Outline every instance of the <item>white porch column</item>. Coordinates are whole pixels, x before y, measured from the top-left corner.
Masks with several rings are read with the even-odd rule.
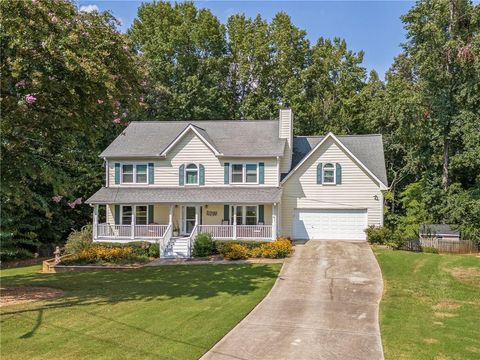
[[[132,209],[131,226],[131,239],[134,239],[135,237],[135,225],[136,221],[135,216],[135,206],[132,205]]]
[[[170,205],[169,208],[169,225],[172,226],[173,226],[173,205]]]
[[[196,205],[195,208],[195,226],[199,225],[199,216],[200,206]]]
[[[277,237],[277,205],[275,202],[272,206],[272,240],[275,240]]]
[[[93,210],[93,240],[96,240],[98,236],[98,211],[99,205],[97,204],[95,204]]]
[[[233,239],[236,239],[237,237],[237,205],[234,205],[233,208]]]

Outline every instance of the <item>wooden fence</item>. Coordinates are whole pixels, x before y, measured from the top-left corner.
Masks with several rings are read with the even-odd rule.
[[[472,241],[468,240],[443,240],[435,238],[429,239],[419,239],[411,240],[404,244],[404,249],[414,251],[421,251],[422,248],[428,247],[437,249],[441,253],[456,253],[458,254],[475,253],[479,252],[478,246]]]

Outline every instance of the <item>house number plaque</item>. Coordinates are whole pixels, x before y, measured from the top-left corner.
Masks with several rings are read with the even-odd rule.
[[[218,212],[216,211],[207,210],[206,212],[207,216],[217,216]]]

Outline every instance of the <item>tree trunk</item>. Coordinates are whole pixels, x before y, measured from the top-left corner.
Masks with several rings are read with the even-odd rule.
[[[443,165],[442,182],[442,186],[445,192],[446,191],[448,190],[449,180],[449,168],[448,170],[449,162],[449,147],[450,143],[447,134],[444,135],[443,156]]]

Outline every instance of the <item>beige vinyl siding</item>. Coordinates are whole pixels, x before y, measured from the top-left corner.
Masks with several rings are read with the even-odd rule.
[[[224,186],[224,163],[252,163],[265,162],[265,186],[278,186],[278,175],[276,158],[217,158],[210,148],[195,134],[191,131],[184,136],[171,150],[168,154],[166,159],[162,160],[154,160],[148,159],[144,160],[112,159],[109,160],[109,178],[111,187],[120,185],[115,185],[115,163],[145,163],[154,162],[155,180],[154,186],[164,186],[166,187],[179,186],[179,167],[183,164],[193,163],[198,164],[202,164],[205,168],[205,186]],[[153,186],[151,185],[127,184],[119,186]],[[241,186],[245,186],[249,184],[241,184]]]
[[[368,225],[380,225],[382,221],[382,195],[378,184],[345,153],[332,139],[328,140],[300,166],[283,185],[283,190],[280,219],[280,234],[284,236],[293,236],[293,225],[294,209],[298,208],[311,209],[368,209]],[[321,163],[340,163],[342,167],[342,185],[322,185],[316,183],[317,173],[317,164]],[[376,194],[379,200],[373,199]]]
[[[279,137],[287,140],[285,145],[284,154],[280,161],[280,173],[287,173],[290,169],[291,165],[292,153],[293,131],[293,115],[291,109],[285,109],[280,111],[279,128]]]

